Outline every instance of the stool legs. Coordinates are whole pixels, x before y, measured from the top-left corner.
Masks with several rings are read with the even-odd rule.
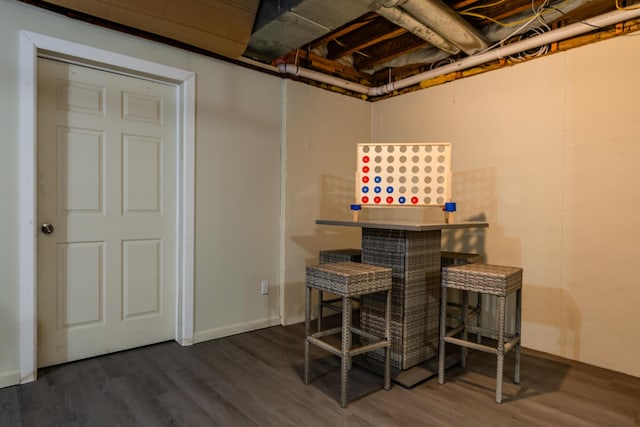
[[[447,338],[446,318],[447,296],[446,288],[442,288],[441,293],[440,332],[438,366],[438,384],[444,384],[445,360],[446,356],[445,347],[448,339],[461,347],[461,366],[465,366],[467,346],[489,352],[495,352],[497,358],[496,367],[496,390],[495,399],[497,403],[502,403],[503,379],[505,348],[509,348],[513,344],[515,353],[515,364],[514,383],[518,384],[520,380],[520,353],[521,315],[521,288],[516,291],[515,335],[507,346],[506,341],[506,296],[498,296],[497,319],[498,326],[497,337],[497,348],[493,348],[468,342],[467,324],[468,310],[468,291],[463,291],[462,300],[462,325],[456,328],[456,332],[450,331],[449,335],[460,333],[461,339]]]
[[[352,345],[352,297],[343,296],[342,300],[343,304],[342,316],[341,343],[341,349],[340,353],[341,361],[341,382],[340,403],[341,407],[346,408],[348,403],[349,375],[352,359],[350,353]],[[303,380],[305,384],[309,384],[310,380],[310,349],[308,337],[311,335],[311,319],[312,289],[309,287],[305,287],[305,324],[304,331],[305,335],[304,346],[304,365]],[[389,289],[386,293],[385,318],[385,338],[387,342],[385,350],[385,360],[384,389],[389,390],[391,386],[391,359],[390,355],[391,313],[391,292]]]
[[[522,294],[522,290],[518,289],[516,293],[516,317],[515,332],[516,336],[521,337],[521,326],[522,318],[521,314]],[[521,339],[519,339],[515,345],[515,363],[514,382],[518,385],[520,382],[520,364],[521,356],[520,352],[521,348]]]
[[[317,306],[317,330],[318,332],[322,330],[322,324],[321,326],[323,314],[323,291],[319,290],[319,294]]]
[[[304,367],[303,380],[305,384],[309,384],[309,343],[307,338],[310,334],[310,319],[311,297],[312,295],[310,287],[305,287],[305,328],[304,335],[305,333],[304,346]]]
[[[350,352],[352,340],[351,331],[352,313],[351,308],[352,302],[350,297],[344,296],[343,299],[342,322],[341,354],[341,397],[340,404],[344,409],[347,405],[348,385],[348,372],[351,366],[351,361]]]
[[[387,342],[387,345],[385,349],[385,368],[384,389],[389,390],[391,386],[390,384],[391,370],[391,290],[386,291],[385,325],[385,338]]]
[[[445,359],[445,349],[446,321],[447,299],[447,288],[441,288],[441,296],[440,319],[439,347],[438,370],[438,383],[443,385],[444,381]]]
[[[481,326],[480,319],[482,311],[482,294],[478,293],[476,295],[476,303],[475,307],[476,315],[476,327],[479,329]],[[482,335],[480,331],[478,331],[476,335],[476,342],[479,344],[483,343],[482,342]]]
[[[496,384],[496,402],[501,404],[502,396],[503,371],[504,359],[504,351],[505,317],[506,297],[502,296],[498,296],[498,334],[497,361]]]
[[[468,316],[468,312],[469,292],[463,289],[462,294],[461,320],[463,326],[462,335],[462,339],[466,341],[468,338],[467,326]],[[461,345],[461,366],[466,367],[467,348]]]

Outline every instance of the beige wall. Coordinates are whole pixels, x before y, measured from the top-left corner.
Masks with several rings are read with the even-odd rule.
[[[283,303],[284,323],[289,324],[303,321],[304,305],[304,266],[317,262],[319,249],[361,247],[359,230],[336,227],[317,226],[314,222],[317,218],[351,218],[350,204],[354,201],[355,147],[358,142],[369,141],[370,104],[360,100],[289,81],[287,85],[285,115],[285,158],[283,174],[284,197],[283,272],[284,299]]]
[[[485,217],[491,225],[478,245],[478,237],[462,235],[451,237],[446,244],[454,249],[460,242],[481,248],[488,262],[523,266],[524,272],[523,346],[638,376],[640,368],[637,363],[640,287],[635,268],[635,249],[640,239],[637,211],[640,207],[640,169],[636,164],[640,156],[640,121],[637,117],[636,94],[640,93],[640,57],[631,53],[640,50],[640,37],[630,36],[602,42],[512,67],[465,79],[374,104],[372,114],[372,140],[377,141],[447,141],[453,144],[454,199],[459,203],[459,218]]]
[[[16,383],[18,379],[19,314],[18,309],[18,163],[18,31],[23,29],[195,72],[197,76],[196,123],[196,159],[195,340],[201,340],[280,323],[279,307],[280,261],[280,159],[283,81],[278,78],[184,51],[89,25],[11,0],[0,0],[0,127],[2,134],[0,141],[0,186],[2,197],[0,205],[0,387]],[[272,282],[269,296],[260,296],[260,282],[263,278]]]

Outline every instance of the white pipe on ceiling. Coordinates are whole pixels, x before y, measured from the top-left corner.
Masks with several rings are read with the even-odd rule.
[[[280,72],[306,78],[339,87],[359,93],[368,95],[372,87],[366,86],[346,80],[331,76],[317,71],[306,69],[295,64],[281,63],[276,66]]]
[[[640,8],[628,10],[618,10],[607,13],[536,36],[526,39],[454,62],[407,78],[376,87],[369,87],[303,68],[293,64],[279,64],[278,69],[283,73],[290,74],[325,83],[370,96],[378,96],[411,86],[422,81],[450,73],[464,70],[541,46],[593,31],[595,27],[605,27],[640,17]]]

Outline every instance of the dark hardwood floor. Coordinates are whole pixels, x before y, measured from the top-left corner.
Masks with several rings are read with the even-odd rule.
[[[354,364],[351,374],[350,404],[346,409],[339,408],[339,359],[319,350],[313,349],[312,384],[304,385],[301,379],[303,356],[303,326],[299,324],[287,327],[274,327],[185,347],[169,342],[39,370],[38,382],[0,389],[0,426],[347,426],[640,426],[640,379],[614,372],[527,350],[523,354],[520,386],[512,383],[513,355],[509,355],[505,367],[504,402],[500,406],[494,402],[495,357],[471,350],[466,370],[456,366],[447,371],[447,383],[439,385],[435,377],[410,389],[395,385],[390,391],[382,391],[382,378]]]

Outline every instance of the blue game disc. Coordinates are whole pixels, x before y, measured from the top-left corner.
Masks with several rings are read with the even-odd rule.
[[[402,196],[398,199],[399,203],[404,204],[406,202],[406,198],[403,196]]]
[[[364,193],[368,193],[369,191],[369,187],[367,186],[363,186],[362,188],[362,192]]]
[[[375,183],[380,183],[382,179],[380,176],[376,176],[374,179]]]
[[[374,189],[375,193],[380,193],[382,191],[381,187],[377,186]]]
[[[392,186],[388,186],[386,190],[389,194],[393,193],[394,189]]]

